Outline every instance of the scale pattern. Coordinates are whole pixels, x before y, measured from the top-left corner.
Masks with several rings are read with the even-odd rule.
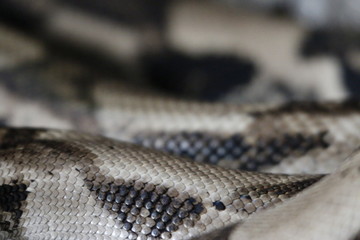
[[[2,218],[0,222],[0,231],[13,232],[18,228],[19,223],[22,213],[21,207],[23,202],[26,198],[28,193],[26,190],[27,186],[24,184],[16,184],[16,183],[12,185],[4,184],[0,186],[0,206],[3,213]]]
[[[208,163],[218,165],[223,165],[222,162],[228,161],[232,161],[232,168],[251,171],[255,171],[265,165],[276,165],[285,158],[291,156],[301,156],[305,155],[310,151],[317,148],[321,149],[325,149],[330,145],[325,138],[327,132],[322,132],[307,136],[301,133],[291,134],[282,134],[279,136],[259,139],[254,143],[248,143],[241,134],[235,134],[229,137],[213,136],[199,132],[182,132],[173,134],[169,133],[149,134],[138,134],[134,139],[134,143],[147,147],[156,149],[200,162]]]
[[[1,129],[0,137],[0,239],[180,239],[201,236],[205,239],[228,237],[232,239],[360,239],[359,194],[359,157],[355,158],[355,163],[316,182],[322,176],[294,176],[263,174],[233,171],[190,163],[185,160],[102,138],[72,132],[20,129]],[[15,20],[16,27],[28,27],[26,36],[7,27],[0,26],[0,75],[0,125],[44,127],[81,130],[148,145],[185,157],[230,168],[262,171],[322,173],[334,171],[348,154],[360,145],[360,102],[321,103],[276,105],[252,105],[240,106],[202,103],[172,99],[142,90],[135,92],[119,83],[118,66],[111,67],[108,60],[123,51],[105,52],[126,42],[110,46],[97,37],[111,36],[102,39],[115,39],[120,26],[99,25],[107,34],[92,34],[106,12],[101,10],[91,18],[90,35],[81,33],[88,27],[78,25],[91,10],[83,8],[89,1],[72,9],[70,1],[64,5],[58,1],[32,1],[5,1],[0,2],[11,10],[3,17]],[[255,95],[250,83],[241,99],[245,100],[276,99],[277,90],[272,88],[285,88],[285,95],[300,87],[292,80],[320,79],[305,84],[306,91],[299,98],[342,99],[346,95],[338,77],[332,78],[332,72],[342,65],[346,82],[357,76],[353,60],[342,54],[339,62],[334,65],[315,61],[295,55],[294,47],[313,50],[312,35],[306,36],[307,31],[281,21],[244,14],[240,19],[216,6],[207,10],[195,2],[195,15],[200,15],[208,26],[207,13],[214,20],[223,15],[242,23],[242,28],[225,19],[226,24],[249,34],[239,34],[235,31],[237,46],[231,47],[233,54],[254,40],[266,39],[252,33],[275,33],[281,39],[291,40],[277,45],[250,45],[250,58],[266,80],[276,74],[274,87],[265,80]],[[187,49],[194,53],[207,44],[205,40],[217,41],[228,33],[210,37],[200,30],[199,45],[191,41],[183,45],[176,26],[169,26],[170,45],[181,51]],[[208,57],[195,58],[193,66],[180,73],[202,81],[194,66]],[[83,43],[86,57],[67,41],[77,36]],[[63,17],[74,29],[73,34],[65,34],[67,27],[56,26]],[[283,205],[277,204],[305,188],[305,191]],[[252,215],[275,204],[279,206],[273,211]],[[147,41],[141,33],[131,43]],[[192,30],[195,22],[192,17],[185,16]],[[98,59],[98,46],[106,57]],[[280,49],[284,54],[267,54]],[[259,30],[255,25],[265,27],[266,31]],[[207,46],[214,52],[218,46]],[[306,46],[298,45],[305,38]],[[250,215],[255,216],[249,221],[244,220]],[[197,150],[202,144],[204,151]],[[356,85],[351,90],[356,92]]]
[[[195,163],[159,152],[104,138],[68,131],[21,129],[0,129],[0,186],[15,188],[19,183],[26,187],[26,198],[18,208],[22,212],[14,229],[2,228],[0,234],[4,239],[160,239],[187,239],[216,229],[220,229],[242,220],[253,214],[289,198],[320,179],[322,175],[293,175],[269,174],[231,170],[225,170],[219,167]],[[6,223],[3,219],[8,215],[6,204],[2,201],[0,207],[0,227]]]

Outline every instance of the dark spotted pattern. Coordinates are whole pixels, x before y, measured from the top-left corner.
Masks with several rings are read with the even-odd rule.
[[[204,209],[203,204],[198,202],[193,198],[189,198],[183,201],[170,196],[166,193],[167,189],[157,187],[148,185],[144,187],[137,187],[131,183],[125,183],[124,185],[108,184],[100,184],[86,180],[86,184],[89,190],[95,193],[98,202],[106,209],[117,215],[117,225],[127,231],[129,231],[129,239],[135,239],[140,234],[150,237],[171,237],[171,233],[177,230],[181,224],[191,227],[199,218]]]
[[[248,143],[242,134],[235,134],[226,138],[198,132],[192,133],[183,132],[172,134],[156,134],[139,135],[134,138],[134,142],[143,146],[158,149],[176,155],[192,159],[196,161],[214,164],[218,164],[223,159],[234,161],[238,161],[238,169],[254,171],[258,170],[261,166],[276,165],[283,159],[291,155],[304,155],[309,151],[316,148],[327,148],[330,144],[325,140],[326,132],[321,132],[317,134],[307,136],[300,133],[294,134],[284,134],[273,138],[259,139],[254,143]]]
[[[26,191],[27,187],[25,184],[4,184],[0,186],[0,231],[5,231],[11,233],[15,231],[18,227],[20,218],[23,213],[21,209],[23,202],[27,199],[28,192]],[[5,217],[10,214],[10,218]]]

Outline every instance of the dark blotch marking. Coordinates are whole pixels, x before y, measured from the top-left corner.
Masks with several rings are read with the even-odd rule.
[[[317,114],[328,115],[341,115],[348,114],[356,112],[360,112],[360,102],[355,100],[347,100],[340,103],[335,102],[331,103],[331,102],[327,103],[311,102],[292,102],[281,105],[281,106],[264,111],[257,111],[249,112],[250,115],[256,118],[260,118],[268,116],[277,116],[285,114],[291,114],[299,112],[306,113],[313,115]]]
[[[360,69],[350,62],[349,59],[343,58],[339,60],[342,68],[342,78],[347,91],[350,97],[355,99],[360,100],[360,86],[358,83],[358,81],[360,77]]]
[[[242,59],[238,57],[230,55],[216,55],[212,54],[199,57],[192,57],[179,52],[166,50],[160,54],[152,55],[145,55],[142,59],[144,63],[144,69],[148,76],[151,85],[163,91],[188,98],[193,98],[212,101],[222,97],[222,95],[232,89],[236,86],[248,84],[257,70],[254,64],[246,59]],[[173,79],[174,81],[169,82],[168,79]]]
[[[331,56],[335,57],[340,60],[346,59],[346,53],[355,49],[358,49],[359,35],[352,31],[343,31],[340,29],[333,31],[334,29],[327,28],[325,29],[318,29],[312,30],[308,32],[303,40],[299,49],[299,52],[303,58],[307,59],[319,56]]]
[[[326,138],[326,131],[317,134],[307,135],[301,133],[287,134],[279,135],[273,138],[258,138],[255,143],[248,143],[243,135],[239,134],[235,134],[229,137],[223,137],[197,132],[164,133],[140,135],[136,136],[133,141],[137,144],[156,149],[175,155],[192,159],[198,162],[203,162],[213,164],[217,164],[219,161],[224,159],[238,162],[239,169],[251,171],[255,171],[264,166],[277,165],[283,159],[292,155],[300,156],[304,155],[309,151],[318,148],[326,149],[330,144]]]
[[[21,184],[14,184],[10,185],[6,184],[0,185],[0,231],[5,231],[11,233],[15,231],[18,227],[20,218],[23,213],[21,209],[23,202],[27,199],[28,192],[26,191],[27,187],[25,184],[19,183]],[[10,213],[11,217],[10,222],[5,220],[3,216],[4,211],[6,213]]]
[[[248,195],[240,195],[240,199],[252,200],[250,196]],[[268,192],[266,191],[263,191],[259,192],[259,194],[264,194]]]
[[[89,180],[85,180],[87,188],[96,194],[96,199],[101,205],[103,207],[117,215],[117,220],[123,224],[122,228],[129,232],[129,234],[140,234],[132,227],[135,221],[145,221],[145,217],[149,217],[155,221],[154,225],[149,226],[151,230],[147,237],[157,237],[166,232],[171,233],[177,230],[179,226],[183,224],[185,219],[197,219],[201,218],[199,216],[204,210],[203,204],[196,201],[196,199],[191,197],[182,201],[176,198],[171,197],[166,193],[168,189],[148,191],[144,187],[140,189],[135,189],[132,182],[127,182],[121,185],[116,185],[112,183],[106,184],[98,184]],[[141,214],[144,209],[148,209],[148,216],[142,216]]]
[[[40,133],[43,131],[45,131],[45,129],[41,129],[23,128],[5,128],[6,132],[2,137],[0,140],[0,146],[2,146],[4,144],[8,144],[22,142],[28,142],[34,140],[38,135]]]
[[[19,128],[5,128],[6,132],[0,139],[0,150],[12,149],[22,145],[28,152],[34,151],[34,152],[38,151],[33,144],[40,145],[52,149],[51,154],[65,153],[70,155],[76,153],[80,157],[89,153],[89,150],[79,148],[60,140],[38,140],[39,133],[49,130],[43,129]],[[28,194],[26,190],[27,186],[17,182],[12,185],[0,185],[0,230],[12,233],[18,226],[22,214],[21,207],[24,203]],[[7,221],[2,221],[2,212],[7,212],[11,213],[11,217],[12,225]],[[31,183],[35,182],[35,179],[29,179]],[[53,174],[49,170],[48,174]]]
[[[29,144],[29,143],[33,143],[39,134],[48,130],[44,129],[38,128],[3,128],[7,131],[6,132],[1,138],[0,136],[0,149],[8,149],[16,147],[20,145]]]
[[[351,237],[350,238],[349,240],[360,240],[360,230]]]
[[[213,207],[214,205],[216,209],[220,211],[222,211],[226,209],[226,206],[220,201],[217,201],[213,202]]]
[[[52,149],[60,153],[62,153],[70,155],[80,152],[80,150],[77,146],[76,148],[75,146],[60,140],[49,140],[43,139],[45,140],[35,140],[36,144],[44,146]],[[91,152],[88,150],[83,149],[81,152],[85,155],[85,154]]]
[[[83,155],[90,153],[89,149],[81,148],[71,143],[69,143],[63,140],[38,139],[39,135],[44,132],[48,132],[50,130],[38,128],[4,128],[6,131],[4,135],[0,139],[0,149],[8,149],[15,148],[21,146],[28,147],[30,152],[34,148],[28,145],[34,144],[52,149],[54,151],[57,153],[62,153],[70,155],[76,153],[79,158]]]
[[[7,125],[7,119],[5,118],[0,117],[0,127],[3,127]]]

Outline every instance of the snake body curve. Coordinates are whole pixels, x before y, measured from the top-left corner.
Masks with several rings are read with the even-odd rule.
[[[102,134],[157,149],[153,150],[107,138],[74,131],[26,128],[0,128],[0,239],[204,239],[237,239],[241,236],[245,239],[288,239],[295,234],[301,239],[318,239],[324,235],[328,239],[356,239],[360,221],[357,213],[359,192],[359,158],[356,154],[351,165],[342,162],[360,143],[360,108],[357,102],[334,103],[243,106],[186,102],[152,95],[140,94],[115,84],[101,84],[93,91],[99,102],[99,111],[95,112]],[[196,154],[192,161],[184,159],[195,155],[182,155],[183,146],[193,147],[198,145],[210,151],[201,153],[206,161],[199,161]],[[219,149],[229,147],[232,159],[226,159],[228,155],[219,156]],[[220,159],[217,166],[205,164],[215,155]],[[294,175],[263,173],[258,171],[284,172],[284,169]],[[336,167],[344,164],[343,170],[335,171]],[[335,209],[332,215],[327,214],[328,209]],[[243,170],[259,170],[256,172],[238,171]],[[324,177],[323,173],[332,173]],[[254,165],[260,168],[248,167]]]
[[[77,132],[40,129],[0,128],[0,239],[216,239],[334,239],[353,240],[360,239],[360,156],[357,150],[346,163],[345,158],[360,145],[360,103],[326,103],[244,106],[187,102],[144,92],[135,92],[108,76],[66,57],[56,56],[34,38],[23,36],[1,25],[1,39],[2,81],[0,85],[0,125],[50,127],[86,131],[140,144],[181,156],[177,157],[110,139]],[[317,175],[296,175],[274,174],[225,169],[221,167],[245,170],[290,173],[314,173]],[[191,158],[199,163],[192,162],[181,157]],[[204,165],[208,163],[221,166]]]
[[[277,204],[302,190],[320,179],[322,175],[292,175],[272,174],[226,170],[219,167],[196,163],[151,150],[105,138],[75,132],[38,129],[5,129],[0,129],[0,193],[0,238],[5,239],[170,239],[186,239],[230,226],[246,218],[253,213]]]

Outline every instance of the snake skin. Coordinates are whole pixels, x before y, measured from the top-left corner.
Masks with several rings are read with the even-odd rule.
[[[228,226],[242,220],[254,213],[279,203],[319,180],[322,176],[314,175],[280,175],[225,170],[219,167],[199,164],[129,144],[75,132],[27,129],[1,129],[0,202],[0,232],[2,239],[154,239],[185,239]]]
[[[38,100],[16,98],[7,84],[3,84],[4,92],[10,92],[2,98],[7,105],[13,108],[4,109],[3,116],[9,116],[6,120],[7,125],[14,126],[41,127],[68,129],[75,129],[102,135],[156,149],[197,161],[234,169],[280,173],[329,173],[334,171],[342,162],[360,143],[360,106],[358,102],[331,102],[319,104],[311,103],[293,103],[285,105],[231,105],[202,103],[190,101],[186,102],[150,93],[140,92],[116,82],[98,82],[90,87],[87,95],[92,103],[96,103],[96,109],[81,102],[83,100],[65,97],[60,100],[50,100],[45,104],[40,104]],[[56,83],[53,88],[38,88],[36,92],[54,91],[64,89],[78,89],[73,85]],[[15,91],[20,93],[28,88],[26,83],[15,87]],[[55,76],[58,64],[47,69]],[[63,68],[62,74],[72,76],[71,69]],[[80,112],[62,106],[80,106]]]
[[[224,231],[218,231],[204,236],[200,239],[285,239],[341,239],[356,240],[360,239],[360,215],[358,210],[360,206],[359,198],[360,194],[359,190],[360,184],[360,158],[359,149],[357,149],[343,166],[333,173],[325,177],[315,184],[285,203],[267,211],[262,214],[258,214],[244,223],[229,227]]]
[[[205,103],[178,99],[124,84],[117,73],[118,63],[108,71],[108,62],[98,64],[95,52],[102,51],[109,58],[126,60],[139,54],[149,46],[147,35],[130,31],[82,9],[88,2],[71,9],[72,1],[51,1],[34,3],[19,1],[2,1],[0,11],[5,19],[14,13],[16,22],[0,26],[0,125],[35,128],[0,127],[0,239],[227,239],[331,239],[360,240],[360,188],[359,184],[360,154],[356,150],[348,161],[344,161],[360,144],[360,102],[340,101],[347,95],[344,86],[339,82],[338,65],[332,61],[318,62],[305,59],[295,53],[307,31],[292,22],[278,21],[247,13],[240,18],[214,5],[205,11],[201,1],[176,2],[172,7],[167,38],[172,46],[185,52],[202,54],[208,49],[217,51],[229,49],[237,55],[250,48],[250,59],[256,61],[258,84],[251,85],[242,92],[247,100],[274,98],[274,93],[269,87],[273,80],[261,81],[261,79],[281,78],[273,81],[280,83],[289,79],[307,82],[308,87],[295,84],[293,88],[306,95],[319,94],[320,99],[338,99],[334,102],[242,105]],[[83,59],[71,37],[78,40],[89,54]],[[23,25],[21,19],[29,20],[25,33],[14,29]],[[217,19],[219,28],[208,28],[210,19]],[[192,17],[204,12],[208,17],[194,21]],[[222,25],[230,25],[242,31],[225,30]],[[192,11],[179,11],[188,5]],[[196,72],[185,76],[198,78]],[[122,11],[122,7],[104,7]],[[101,5],[101,1],[94,1],[94,6]],[[68,129],[64,130],[52,130],[47,128]]]
[[[358,102],[331,102],[319,104],[313,103],[292,103],[284,105],[232,105],[186,102],[152,95],[148,96],[129,89],[123,90],[115,84],[101,84],[95,93],[100,107],[97,115],[105,135],[136,143],[192,159],[198,162],[212,163],[223,167],[235,169],[264,171],[278,173],[329,173],[334,171],[341,163],[360,143],[360,115]]]

